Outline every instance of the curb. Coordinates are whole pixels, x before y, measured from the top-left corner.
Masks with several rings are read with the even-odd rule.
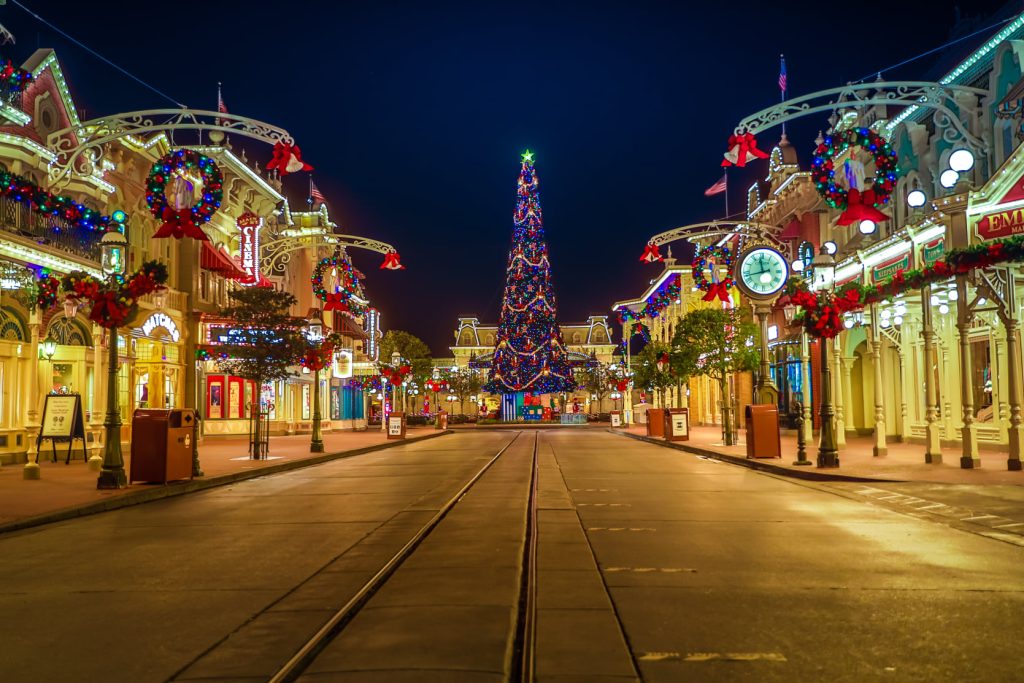
[[[408,440],[395,440],[351,450],[337,452],[271,465],[254,470],[247,470],[205,478],[170,483],[79,506],[70,507],[0,525],[0,535],[29,528],[91,515],[187,494],[261,477],[304,468],[394,447],[436,438],[451,433],[450,431],[440,431]]]
[[[833,473],[828,474],[811,470],[788,468],[756,460],[720,453],[710,449],[687,445],[680,442],[670,442],[660,439],[618,431],[608,428],[611,433],[660,446],[682,451],[745,467],[751,469],[788,478],[822,482],[891,483],[905,481],[898,479],[889,479],[848,475]]]

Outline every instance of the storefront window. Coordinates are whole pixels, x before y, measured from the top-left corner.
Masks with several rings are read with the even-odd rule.
[[[971,382],[975,412],[979,422],[986,422],[992,420],[993,414],[993,386],[991,368],[990,346],[988,339],[981,339],[971,342]]]
[[[70,363],[52,363],[52,374],[50,390],[63,393],[72,391],[74,366]]]
[[[135,400],[137,408],[149,408],[149,373],[140,373],[137,378],[135,390]]]

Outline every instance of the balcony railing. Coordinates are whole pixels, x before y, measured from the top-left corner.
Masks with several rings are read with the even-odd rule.
[[[102,231],[89,231],[76,228],[63,218],[31,211],[26,204],[5,196],[0,196],[0,230],[28,239],[43,247],[53,249],[98,263],[100,259],[100,241],[102,237]]]

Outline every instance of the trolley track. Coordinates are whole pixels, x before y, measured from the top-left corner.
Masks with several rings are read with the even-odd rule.
[[[272,683],[286,683],[298,680],[328,647],[341,636],[356,617],[388,583],[400,568],[432,534],[466,496],[521,437],[522,432],[517,432],[475,475],[438,510],[436,514],[357,591],[348,602],[335,612],[295,653],[268,681]],[[506,653],[504,671],[508,681],[530,681],[534,680],[536,627],[537,493],[539,434],[535,434],[532,452],[528,500],[526,510],[526,526],[522,549],[517,602],[512,636]]]

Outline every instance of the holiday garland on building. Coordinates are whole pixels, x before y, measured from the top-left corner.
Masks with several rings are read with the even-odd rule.
[[[157,261],[146,261],[139,270],[126,278],[118,278],[113,285],[108,280],[101,280],[81,271],[73,271],[59,280],[59,288],[69,299],[78,304],[87,303],[91,305],[89,319],[104,328],[121,327],[136,314],[138,298],[163,288],[168,279],[167,266]],[[57,304],[56,278],[47,275],[40,281],[37,305],[46,311]]]
[[[655,318],[659,316],[664,309],[678,300],[681,292],[681,279],[678,274],[668,279],[648,300],[644,307],[638,311],[634,311],[628,308],[621,309],[618,313],[621,323],[648,317]]]
[[[187,236],[204,242],[209,239],[200,226],[208,222],[219,207],[223,197],[223,179],[217,164],[210,158],[193,150],[179,149],[164,156],[154,164],[148,176],[146,200],[152,214],[164,222],[152,238],[173,237],[177,240]],[[198,200],[193,202],[192,184],[178,173],[186,175],[197,173],[203,185]],[[176,191],[173,206],[166,193],[168,184],[173,181],[184,184],[183,191]]]
[[[355,270],[348,258],[338,247],[333,254],[320,260],[311,277],[312,288],[315,296],[325,303],[324,310],[329,311],[335,310],[360,315],[365,312],[365,307],[356,300],[358,296],[358,278]],[[333,287],[334,291],[328,292],[324,285],[324,278],[325,272],[329,267],[336,278],[336,283]]]
[[[804,280],[792,277],[787,284],[786,292],[792,303],[802,308],[800,322],[811,336],[818,338],[833,338],[843,330],[841,315],[848,312],[861,309],[871,304],[890,299],[897,295],[980,269],[1006,263],[1024,263],[1024,234],[987,242],[949,251],[944,258],[922,268],[898,271],[894,276],[879,284],[869,285],[851,282],[841,286],[833,293],[825,291],[812,292]]]
[[[381,375],[373,375],[371,376],[351,377],[348,381],[348,386],[353,389],[362,391],[367,390],[378,391],[382,388]]]
[[[575,385],[560,330],[556,322],[556,303],[545,239],[537,176],[532,152],[523,153],[517,189],[517,202],[514,218],[513,244],[508,257],[505,287],[493,359],[485,390],[491,393],[507,393],[528,391],[538,393],[573,391]]]
[[[818,191],[830,206],[843,211],[838,220],[838,225],[848,225],[859,220],[883,221],[889,217],[874,208],[888,203],[897,179],[897,155],[885,139],[869,128],[853,128],[825,138],[815,151],[812,163],[811,175]],[[876,170],[875,180],[871,188],[863,191],[857,188],[844,189],[836,183],[834,157],[841,155],[852,147],[864,149],[872,155]]]
[[[63,195],[55,195],[43,189],[31,180],[4,170],[0,170],[0,194],[27,205],[32,211],[44,215],[57,217],[68,222],[72,228],[90,232],[105,232],[112,219]]]
[[[35,80],[31,72],[21,68],[14,66],[11,60],[7,58],[0,69],[0,88],[10,96],[23,92],[28,85]],[[8,102],[13,99],[9,97]]]

